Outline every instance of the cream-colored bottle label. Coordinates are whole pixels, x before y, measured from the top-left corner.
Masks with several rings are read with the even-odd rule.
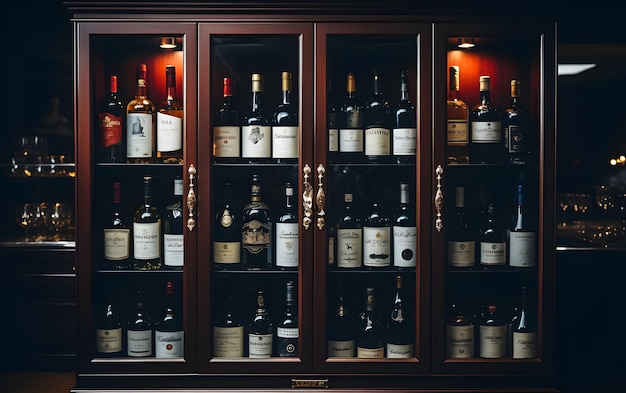
[[[270,158],[272,153],[271,148],[271,126],[266,126],[253,125],[251,126],[242,126],[242,158]]]
[[[466,267],[473,266],[475,262],[475,241],[465,241],[461,242],[455,241],[448,241],[448,264],[452,266],[459,267]]]
[[[383,347],[377,348],[367,348],[357,347],[357,358],[384,358],[384,349]]]
[[[176,151],[182,149],[183,133],[183,119],[166,113],[158,112],[157,115],[157,150],[160,152],[165,152]]]
[[[130,229],[104,229],[104,257],[108,260],[123,260],[129,258],[130,254]]]
[[[380,127],[373,127],[365,130],[365,154],[368,155],[378,156],[379,155],[389,155],[391,151],[390,130],[386,128]]]
[[[299,250],[298,248],[299,240],[298,229],[300,224],[296,223],[282,223],[276,222],[276,265],[282,267],[298,267]]]
[[[127,158],[148,158],[152,157],[153,137],[153,114],[132,113],[127,114],[127,123],[128,127],[127,136]]]
[[[152,330],[137,331],[129,330],[127,332],[127,350],[128,356],[135,357],[143,357],[152,356]]]
[[[505,356],[506,352],[506,326],[483,326],[481,325],[479,330],[480,336],[480,356],[486,358],[501,358]]]
[[[447,356],[451,358],[470,358],[474,357],[474,325],[459,326],[447,325]]]
[[[273,344],[272,342],[273,338],[273,334],[249,334],[249,358],[267,358],[271,357]]]
[[[328,131],[328,151],[331,152],[338,152],[339,148],[339,130],[335,128],[329,128]]]
[[[448,120],[447,125],[447,139],[448,145],[455,146],[462,146],[467,145],[468,141],[468,129],[466,120]]]
[[[528,359],[537,358],[537,333],[533,332],[531,333],[513,332],[512,338],[513,356],[514,359]]]
[[[114,353],[122,351],[122,331],[121,327],[116,329],[96,329],[96,348],[97,352],[104,353]]]
[[[339,341],[329,340],[328,343],[328,357],[350,358],[354,357],[355,351],[355,344],[354,340]]]
[[[237,327],[214,327],[214,357],[242,357],[244,353],[244,326],[239,326]]]
[[[390,227],[363,227],[363,262],[365,266],[376,267],[385,267],[390,266]]]
[[[535,232],[519,232],[511,231],[509,235],[509,265],[515,267],[531,267],[535,266],[536,234]]]
[[[158,258],[160,255],[160,222],[154,223],[133,223],[134,253],[134,258],[144,260]]]
[[[480,263],[483,265],[502,265],[506,264],[506,243],[494,243],[480,242],[481,250]]]
[[[392,133],[392,155],[409,156],[416,156],[416,150],[417,132],[416,128],[395,128]]]
[[[184,236],[181,234],[164,234],[163,244],[164,260],[163,258],[164,265],[168,266],[181,267],[184,265]]]
[[[412,358],[414,355],[414,344],[401,344],[403,345],[387,343],[386,345],[387,353],[387,358]]]
[[[155,354],[156,358],[182,358],[184,353],[184,331],[170,332],[155,331]]]
[[[214,262],[217,263],[229,264],[240,263],[241,259],[240,255],[241,249],[241,242],[214,242],[213,250],[214,252]]]
[[[299,132],[299,128],[296,126],[272,126],[272,158],[298,158]]]
[[[241,128],[238,126],[215,126],[213,132],[214,156],[222,158],[236,158],[240,157],[240,146]]]
[[[472,143],[501,143],[502,141],[501,122],[497,121],[489,121],[487,122],[472,122],[471,129],[472,136],[471,134]]]
[[[362,266],[362,229],[356,229],[337,229],[337,266],[341,268],[354,268]]]
[[[339,129],[339,152],[344,153],[363,153],[363,129]]]
[[[417,227],[409,227],[393,226],[393,265],[396,267],[416,267],[417,243]]]

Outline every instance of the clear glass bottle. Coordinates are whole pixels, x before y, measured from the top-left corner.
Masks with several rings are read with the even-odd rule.
[[[377,202],[373,202],[369,212],[364,220],[363,227],[363,265],[367,268],[387,268],[391,266],[391,229],[389,219]]]
[[[244,357],[244,327],[234,310],[233,303],[233,296],[229,294],[224,305],[224,311],[216,318],[213,329],[213,341],[214,349],[213,353],[215,357]]]
[[[112,201],[111,214],[107,220],[103,229],[103,246],[104,258],[106,261],[104,268],[123,269],[127,269],[131,268],[131,254],[130,250],[131,238],[131,232],[129,223],[122,213],[121,206],[121,182],[113,182],[113,196]]]
[[[364,139],[364,153],[369,161],[383,162],[389,161],[391,152],[391,132],[389,104],[383,93],[380,71],[374,69],[373,78],[373,93],[363,109]]]
[[[470,163],[483,164],[498,164],[502,162],[504,152],[504,148],[502,126],[502,115],[499,109],[491,104],[491,95],[490,76],[480,76],[479,80],[480,90],[480,103],[473,107],[470,113],[471,141],[469,147]]]
[[[252,178],[251,193],[251,198],[249,203],[244,207],[242,215],[242,229],[241,227],[242,238],[241,242],[242,248],[242,261],[248,270],[266,270],[270,268],[272,262],[271,258],[270,247],[272,240],[272,223],[269,206],[261,200],[261,187],[258,175],[254,174]]]
[[[403,279],[401,275],[396,275],[396,289],[393,306],[390,315],[387,319],[387,323],[385,335],[386,339],[386,358],[410,358],[414,357],[414,336],[413,321],[405,302],[405,295],[403,287]]]
[[[223,197],[222,203],[215,217],[215,224],[213,228],[213,267],[217,270],[243,270],[241,255],[241,245],[242,235],[240,223],[241,217],[233,210],[233,194],[230,182],[226,182],[223,188],[224,192],[217,193],[216,198]]]
[[[408,83],[409,83],[408,69],[401,72],[400,85],[400,99],[396,106],[393,113],[392,130],[392,148],[391,146],[392,155],[397,163],[410,163],[415,162],[417,145],[417,119],[416,110],[410,99]]]
[[[357,358],[384,358],[384,352],[385,348],[382,339],[382,329],[379,317],[375,308],[375,289],[369,286],[366,290],[366,299],[365,310],[359,316],[359,327],[356,340],[357,352]]]
[[[347,76],[346,95],[342,104],[340,107],[338,116],[339,136],[339,152],[338,159],[344,162],[355,162],[362,161],[364,149],[364,135],[362,106],[357,102],[356,91],[356,83],[354,74],[350,73]]]
[[[248,353],[250,358],[268,358],[272,356],[273,344],[274,325],[269,316],[266,306],[265,294],[263,290],[257,291],[256,308],[248,327]]]
[[[296,298],[295,281],[291,280],[286,283],[286,294],[284,310],[282,318],[276,325],[276,354],[280,357],[298,357],[299,353],[298,349],[299,333]]]
[[[98,129],[99,135],[96,137],[99,142],[97,158],[99,162],[114,163],[119,163],[126,162],[123,118],[125,110],[124,106],[118,96],[118,80],[116,75],[111,75],[109,81],[109,92],[107,97],[100,103],[98,113]]]
[[[156,358],[184,358],[184,335],[182,318],[178,314],[179,295],[177,297],[174,288],[173,281],[167,281],[165,287],[164,311],[160,319],[156,322],[155,329],[155,354]]]
[[[157,122],[157,137],[156,141],[157,147],[157,161],[164,163],[182,164],[183,160],[183,139],[184,131],[183,127],[184,111],[182,103],[178,100],[176,90],[176,70],[174,65],[166,65],[166,98],[159,106],[156,116]]]
[[[252,85],[251,89],[252,93],[251,108],[250,112],[246,115],[243,122],[241,142],[242,146],[242,158],[246,159],[250,162],[267,162],[271,159],[272,149],[271,125],[269,119],[265,113],[264,91],[263,84],[263,76],[255,72],[252,76]]]
[[[154,333],[151,318],[145,306],[142,288],[138,285],[136,295],[135,310],[127,324],[127,355],[131,357],[148,357],[153,356],[153,345]]]
[[[153,178],[150,176],[144,176],[143,180],[144,184],[144,203],[136,210],[133,220],[133,251],[134,269],[147,270],[160,269],[162,264],[161,245],[161,215],[157,208],[153,203],[152,197],[153,193],[152,182]]]
[[[281,75],[281,88],[282,98],[272,117],[272,157],[279,162],[286,162],[295,163],[298,157],[299,141],[299,133],[298,110],[292,101],[292,73],[284,70]]]
[[[281,212],[276,219],[275,228],[276,228],[275,241],[275,261],[276,267],[282,270],[297,270],[299,265],[299,223],[296,208],[292,201],[294,194],[294,189],[290,182],[285,184],[285,204]]]
[[[392,230],[393,236],[393,266],[397,268],[415,268],[417,257],[417,228],[415,215],[410,203],[409,196],[409,187],[408,183],[402,182],[400,185],[400,201],[399,208],[394,217]]]
[[[147,89],[146,85],[147,71],[147,67],[144,63],[137,67],[137,88],[135,97],[126,105],[126,122],[127,132],[126,155],[128,163],[151,163],[155,161],[156,157],[156,108],[152,101],[147,97]]]
[[[233,78],[229,77],[223,77],[223,98],[222,105],[216,112],[214,116],[213,133],[213,156],[216,161],[222,162],[234,162],[241,158],[241,116],[239,108],[235,99],[235,82]]]
[[[469,134],[468,126],[469,112],[468,106],[460,97],[459,91],[460,89],[460,71],[459,66],[454,65],[449,67],[449,93],[447,101],[447,148],[448,164],[465,164],[469,163],[469,154],[468,150]]]
[[[163,222],[163,266],[169,269],[178,270],[183,269],[184,263],[184,237],[183,232],[184,228],[183,205],[183,180],[179,175],[174,179],[173,186],[173,196],[170,204],[167,205],[165,215]]]
[[[470,268],[475,266],[475,258],[476,260],[475,234],[471,227],[466,215],[465,204],[465,186],[456,186],[455,191],[456,196],[455,203],[455,215],[454,224],[448,226],[447,243],[447,247],[448,253],[447,257],[448,265],[452,267],[465,268]]]

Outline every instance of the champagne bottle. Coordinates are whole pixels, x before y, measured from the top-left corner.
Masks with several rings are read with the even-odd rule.
[[[397,163],[409,163],[415,161],[417,144],[417,123],[416,110],[410,99],[408,85],[408,70],[401,71],[400,95],[400,99],[395,108],[393,121],[392,140],[392,154]]]
[[[167,281],[165,288],[165,307],[163,315],[157,322],[155,328],[155,354],[156,358],[184,358],[184,333],[182,320],[178,314],[178,299],[175,295],[173,281]]]
[[[511,90],[510,99],[510,105],[506,110],[503,117],[503,125],[505,145],[507,156],[507,162],[514,164],[526,164],[530,158],[530,153],[531,141],[528,120],[526,112],[522,108],[520,97],[520,81],[513,79],[510,85]]]
[[[286,201],[283,210],[276,220],[275,252],[276,266],[283,270],[293,270],[298,268],[299,264],[299,224],[296,210],[292,200],[294,196],[294,189],[290,183],[285,184],[285,191]]]
[[[536,266],[536,232],[530,224],[530,216],[525,209],[525,200],[524,185],[520,182],[517,186],[517,197],[516,206],[511,228],[508,235],[509,241],[508,247],[509,253],[509,265],[512,267],[527,268]]]
[[[512,338],[512,353],[513,359],[528,359],[537,358],[537,344],[538,346],[537,328],[533,316],[529,311],[527,307],[528,305],[526,291],[526,287],[522,285],[521,292],[521,300],[518,313],[514,317],[511,324]]]
[[[337,298],[336,309],[329,320],[328,327],[328,357],[351,358],[355,356],[355,343],[354,330],[355,326],[351,315],[347,309],[342,291],[340,290]]]
[[[377,202],[373,202],[369,213],[364,221],[363,228],[363,265],[368,268],[385,268],[390,266],[391,260],[391,230],[388,218],[379,206]]]
[[[183,161],[183,136],[184,132],[183,127],[184,111],[183,106],[177,98],[176,89],[176,73],[175,66],[171,65],[166,65],[166,98],[160,105],[156,114],[157,122],[157,158],[159,162],[181,164]]]
[[[214,357],[244,357],[244,327],[240,320],[233,310],[233,296],[229,294],[225,305],[225,309],[223,313],[217,317],[214,326],[213,331]]]
[[[475,266],[475,236],[466,217],[465,206],[465,186],[456,186],[455,218],[454,225],[450,225],[447,239],[448,257],[448,265],[453,267],[468,268]]]
[[[449,67],[449,95],[447,101],[447,148],[448,164],[469,164],[468,141],[468,128],[469,110],[467,104],[459,97],[460,79],[460,75],[459,66],[454,65]]]
[[[498,221],[495,207],[490,194],[485,217],[485,221],[480,233],[480,264],[484,267],[488,268],[505,266],[507,254],[506,249],[506,234]]]
[[[360,315],[360,324],[358,332],[356,344],[357,348],[357,358],[384,358],[384,349],[381,336],[382,332],[380,320],[375,310],[375,289],[369,286],[366,290],[366,301],[365,310]]]
[[[469,146],[470,160],[471,163],[489,164],[496,164],[501,163],[504,150],[502,131],[502,118],[500,110],[491,104],[490,89],[490,76],[480,76],[479,80],[480,88],[480,103],[473,107],[470,113],[471,135],[471,142]]]
[[[272,238],[272,223],[270,215],[270,208],[261,199],[261,187],[258,176],[255,174],[252,179],[251,194],[251,201],[243,208],[243,222],[241,230],[242,234],[242,259],[247,268],[251,270],[264,270],[269,268],[271,264],[271,256],[269,251]]]
[[[272,137],[272,158],[277,159],[278,162],[296,162],[298,157],[299,139],[298,111],[291,98],[292,88],[292,76],[291,72],[284,71],[281,75],[281,83],[282,99],[275,111],[272,118],[272,127],[271,131]]]
[[[109,95],[100,103],[98,113],[98,130],[99,152],[98,156],[100,162],[115,163],[121,163],[126,161],[124,148],[123,119],[125,109],[122,103],[118,97],[118,81],[117,76],[111,74],[109,82]]]
[[[118,181],[113,184],[113,194],[112,215],[108,218],[103,230],[104,252],[104,257],[107,262],[104,268],[125,269],[129,269],[131,265],[130,245],[131,241],[131,230],[126,218],[121,211],[121,185]]]
[[[166,268],[177,270],[183,269],[184,263],[184,239],[183,230],[184,226],[182,201],[183,199],[183,179],[178,175],[174,180],[173,197],[170,204],[166,208],[166,212],[163,224],[163,263]]]
[[[479,331],[479,346],[480,357],[487,358],[501,358],[505,357],[506,351],[506,324],[499,313],[496,305],[493,300],[493,292],[491,292],[489,301],[485,315],[480,322]]]
[[[223,77],[223,99],[222,106],[215,112],[213,131],[213,155],[216,161],[232,162],[238,160],[241,155],[241,115],[236,101],[234,98],[234,79],[227,77]]]
[[[378,70],[374,70],[373,79],[373,94],[365,106],[363,111],[364,125],[364,152],[369,161],[373,161],[384,162],[389,160],[391,152],[391,132],[389,106],[388,102],[383,94],[382,89],[381,75]]]
[[[96,323],[96,350],[97,356],[104,357],[115,357],[122,356],[123,346],[123,331],[121,322],[119,317],[112,302],[108,300],[103,314],[98,316],[99,317]]]
[[[295,282],[291,280],[286,283],[286,295],[284,312],[281,320],[277,323],[276,330],[276,352],[279,357],[298,357],[298,347],[299,333],[297,313],[297,306],[295,303],[296,295]]]
[[[152,200],[152,176],[144,176],[144,203],[136,210],[133,220],[133,243],[134,265],[135,269],[143,270],[160,269],[162,264],[161,247],[161,215]]]
[[[247,159],[251,162],[264,162],[271,158],[272,151],[271,146],[271,128],[270,121],[265,115],[263,82],[263,78],[261,74],[255,73],[252,76],[252,99],[251,110],[245,117],[243,122],[241,142],[242,144],[242,158]]]
[[[393,266],[399,268],[413,268],[416,266],[417,252],[417,229],[415,215],[409,201],[409,188],[408,183],[400,183],[400,207],[394,218],[393,228]]]
[[[457,303],[453,303],[450,308],[446,326],[447,350],[447,357],[452,358],[470,358],[474,357],[474,339],[475,335],[474,328],[474,324],[471,318],[466,314],[463,306]]]
[[[360,220],[352,210],[353,195],[350,191],[346,191],[344,195],[344,203],[343,212],[336,226],[336,237],[337,241],[336,250],[337,268],[347,268],[352,269],[361,267],[363,262],[362,253],[362,248],[363,232]]]
[[[131,357],[146,357],[153,356],[153,332],[151,319],[145,307],[142,288],[137,286],[135,309],[134,313],[128,322],[127,327],[127,355]]]
[[[224,193],[218,193],[218,197],[221,195],[225,197],[222,206],[216,215],[213,231],[213,265],[216,270],[242,270],[241,255],[241,246],[242,234],[240,224],[240,216],[236,215],[232,207],[232,197],[233,199],[232,187],[228,181],[224,187]]]
[[[409,315],[408,309],[404,303],[403,279],[401,275],[396,275],[396,290],[393,307],[391,311],[390,316],[387,320],[386,339],[386,358],[410,358],[414,356],[414,336],[412,326],[413,325]]]
[[[147,67],[144,63],[137,67],[137,89],[135,97],[127,104],[126,108],[127,144],[127,151],[126,155],[128,163],[152,163],[155,159],[156,109],[154,104],[147,96],[146,80],[147,74]]]
[[[273,324],[268,314],[265,303],[265,295],[263,290],[259,290],[257,293],[255,312],[248,326],[248,352],[250,358],[268,358],[272,356],[273,342]]]
[[[350,73],[347,76],[346,96],[341,106],[338,117],[339,135],[339,154],[340,160],[345,162],[354,161],[356,162],[361,160],[363,155],[364,138],[362,106],[358,103],[356,96],[356,84],[354,74]]]

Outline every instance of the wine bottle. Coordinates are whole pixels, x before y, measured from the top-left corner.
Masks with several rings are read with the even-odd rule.
[[[494,205],[490,194],[485,216],[484,225],[480,232],[480,264],[484,267],[498,267],[505,266],[507,254],[506,249],[506,234],[498,221]]]
[[[382,91],[382,87],[381,76],[378,70],[374,70],[373,77],[373,93],[363,109],[364,127],[364,148],[365,156],[371,161],[385,162],[389,160],[391,152],[391,130],[389,115],[389,104]]]
[[[357,102],[356,93],[356,84],[354,74],[350,73],[347,76],[347,81],[346,96],[339,110],[338,118],[339,134],[339,156],[342,161],[347,162],[352,161],[356,162],[361,160],[363,155],[364,138],[362,106]]]
[[[152,200],[152,176],[144,176],[143,180],[144,184],[144,203],[136,210],[133,220],[133,256],[135,269],[143,270],[160,269],[162,264],[161,249],[161,215]]]
[[[454,224],[449,226],[450,229],[447,237],[448,259],[448,265],[454,267],[467,268],[475,266],[475,235],[470,226],[469,222],[466,218],[465,205],[465,186],[456,186],[455,219]]]
[[[127,355],[131,357],[146,357],[153,356],[153,331],[151,318],[145,307],[142,288],[137,286],[135,309],[134,313],[128,322],[127,327]]]
[[[104,252],[104,258],[107,262],[104,268],[125,269],[129,269],[131,265],[130,245],[131,241],[130,235],[131,230],[126,218],[121,211],[121,184],[116,181],[113,186],[112,214],[108,219],[103,230]]]
[[[413,268],[416,266],[417,252],[417,229],[415,215],[409,201],[409,184],[404,182],[400,184],[400,207],[394,218],[393,229],[393,266],[399,268]]]
[[[387,320],[386,335],[386,358],[410,358],[414,356],[414,336],[412,326],[412,321],[409,316],[408,309],[404,304],[403,279],[401,275],[396,275],[396,292],[393,307],[391,311],[390,316]]]
[[[368,268],[385,268],[390,266],[391,260],[391,230],[389,220],[383,211],[379,206],[377,202],[373,202],[369,212],[363,223],[363,265]]]
[[[272,356],[273,342],[273,324],[268,314],[265,303],[265,295],[263,290],[259,290],[257,293],[255,312],[248,326],[248,352],[250,358],[268,358]]]
[[[213,265],[216,270],[242,270],[241,255],[241,246],[242,234],[240,224],[240,216],[236,215],[232,207],[232,200],[233,196],[231,184],[227,181],[224,186],[224,193],[218,193],[225,197],[222,207],[218,211],[215,218],[215,224],[213,230]]]
[[[270,208],[261,199],[261,187],[258,176],[255,174],[252,179],[251,194],[250,202],[244,207],[242,216],[243,220],[241,231],[242,235],[241,242],[243,250],[242,255],[242,259],[247,269],[254,270],[260,270],[269,269],[271,262],[271,256],[269,251],[272,238],[272,223],[270,215]]]
[[[232,295],[228,294],[224,312],[216,318],[213,330],[214,357],[244,357],[244,327],[237,315],[233,312]]]
[[[329,320],[328,327],[328,357],[351,358],[355,356],[355,343],[354,330],[355,326],[352,317],[347,308],[341,289],[337,297],[336,309]]]
[[[238,160],[241,155],[241,117],[238,105],[234,97],[234,79],[227,77],[223,77],[223,99],[222,106],[215,112],[213,131],[213,155],[216,161],[220,161],[229,162]]]
[[[392,140],[392,154],[397,163],[408,163],[415,162],[417,142],[417,121],[416,110],[410,99],[408,84],[409,77],[408,70],[401,71],[400,95],[400,99],[395,108],[393,121]]]
[[[242,158],[247,159],[251,162],[262,162],[269,161],[272,153],[271,144],[271,128],[270,121],[265,115],[263,82],[263,78],[261,74],[255,73],[252,76],[252,99],[251,110],[245,117],[243,122],[241,142],[242,144]]]
[[[382,332],[380,320],[375,309],[375,289],[369,286],[366,290],[366,301],[365,310],[360,315],[360,324],[356,341],[357,351],[357,358],[384,358],[384,348],[381,336]]]
[[[505,357],[506,351],[506,325],[499,313],[496,305],[493,300],[493,294],[491,294],[485,315],[482,319],[479,328],[479,351],[480,357],[487,358],[501,358]]]
[[[98,113],[98,130],[99,152],[98,156],[100,162],[115,163],[120,163],[126,161],[124,146],[123,122],[124,110],[125,109],[121,101],[118,97],[118,83],[117,76],[111,74],[109,82],[109,92],[107,97],[100,103]]]
[[[515,79],[511,81],[510,104],[503,116],[503,124],[505,147],[507,155],[507,162],[514,164],[526,164],[530,158],[530,154],[531,140],[529,132],[529,127],[527,115],[523,109],[520,100],[520,81]]]
[[[470,358],[474,357],[474,338],[475,334],[474,329],[474,324],[471,318],[466,314],[463,306],[457,303],[453,303],[450,308],[446,326],[447,350],[447,357],[452,358]]]
[[[460,86],[460,75],[459,66],[454,65],[449,67],[449,95],[447,101],[447,148],[448,164],[469,164],[468,141],[468,128],[469,110],[467,104],[461,99],[459,94]]]
[[[480,76],[479,80],[480,88],[480,103],[473,107],[470,113],[471,135],[471,142],[469,146],[470,162],[484,164],[496,164],[501,163],[504,150],[502,131],[502,118],[500,110],[491,104],[490,91],[490,76]]]
[[[328,77],[328,89],[326,97],[329,103],[327,109],[327,142],[328,158],[329,162],[336,162],[339,151],[339,139],[338,116],[338,111],[334,96],[335,96],[331,88],[331,79]]]
[[[285,191],[286,201],[283,210],[276,220],[275,253],[276,251],[275,261],[277,267],[283,270],[293,270],[298,268],[299,264],[299,226],[297,214],[297,210],[292,202],[294,195],[294,189],[290,183],[285,184]]]
[[[525,209],[525,197],[524,186],[521,182],[517,186],[517,198],[515,212],[513,216],[513,221],[508,235],[509,241],[508,247],[509,253],[509,266],[523,268],[534,267],[536,264],[536,232],[530,224],[530,216]]]
[[[521,300],[518,313],[514,317],[511,324],[512,338],[512,355],[513,359],[531,359],[537,357],[537,329],[533,317],[527,307],[528,305],[526,292],[526,288],[524,285],[521,289]]]
[[[279,357],[298,357],[298,351],[299,331],[297,313],[297,306],[295,303],[296,295],[295,282],[291,280],[286,283],[286,297],[284,311],[282,319],[276,324],[276,352]]]
[[[127,152],[126,154],[128,163],[152,163],[155,159],[156,108],[152,101],[148,98],[146,93],[147,89],[146,85],[147,67],[144,63],[137,67],[137,88],[135,97],[126,105],[127,147]]]
[[[292,76],[291,72],[284,71],[281,75],[281,83],[282,99],[275,111],[272,118],[272,126],[271,130],[272,140],[272,158],[277,159],[278,162],[296,162],[298,157],[299,139],[298,111],[296,106],[292,102],[291,98],[292,88]]]
[[[123,352],[123,331],[121,322],[119,317],[112,302],[108,301],[105,307],[104,313],[98,316],[96,323],[96,350],[97,356],[104,357],[115,357],[122,356]]]
[[[172,281],[167,281],[165,288],[165,308],[162,317],[156,322],[155,331],[155,354],[156,358],[184,358],[184,333],[182,320],[178,314],[177,301],[178,298],[175,293]]]
[[[183,269],[184,263],[184,238],[183,231],[184,225],[182,200],[183,202],[183,179],[178,175],[174,180],[173,197],[170,204],[166,208],[166,212],[163,224],[163,263],[166,268],[177,270]]]
[[[177,97],[176,90],[176,73],[175,66],[171,65],[166,65],[166,91],[165,100],[160,104],[156,115],[157,121],[157,158],[159,162],[181,164],[183,161],[183,136],[184,132],[183,128],[184,110],[183,106]]]
[[[336,236],[337,240],[336,251],[337,267],[353,269],[361,267],[363,262],[362,253],[362,248],[363,232],[360,220],[352,210],[353,195],[350,191],[346,191],[344,195],[344,203],[343,212],[336,226]]]

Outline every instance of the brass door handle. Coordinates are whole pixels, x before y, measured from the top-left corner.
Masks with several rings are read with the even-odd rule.
[[[313,188],[309,182],[309,178],[311,173],[311,169],[309,165],[305,164],[303,171],[304,182],[303,183],[303,225],[306,231],[308,230],[312,222],[313,200]]]
[[[190,164],[188,169],[189,179],[189,188],[187,196],[187,204],[188,212],[187,227],[190,232],[195,228],[196,222],[194,218],[194,212],[196,201],[196,197],[194,187],[194,181],[196,173],[196,169],[193,164]]]
[[[326,197],[324,192],[323,179],[325,173],[325,169],[323,165],[319,164],[317,169],[318,175],[318,189],[316,197],[317,215],[318,216],[317,221],[317,226],[320,230],[324,229],[325,221],[324,215],[326,214],[324,210],[325,202]]]
[[[443,228],[443,218],[442,214],[444,198],[443,192],[441,186],[441,182],[442,176],[444,171],[442,166],[438,165],[435,171],[437,183],[436,187],[437,189],[435,193],[434,202],[436,213],[435,228],[439,233]]]

